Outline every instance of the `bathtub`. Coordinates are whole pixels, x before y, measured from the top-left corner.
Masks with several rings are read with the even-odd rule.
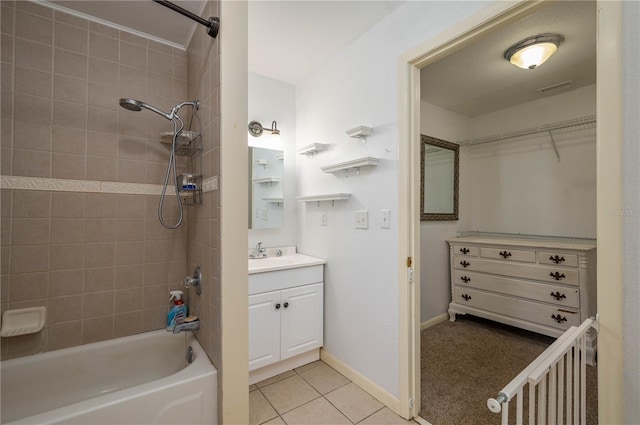
[[[191,332],[174,335],[161,330],[1,362],[1,424],[102,424],[106,425],[125,424],[217,424],[217,372]],[[193,350],[192,363],[188,364],[186,359],[188,346]]]

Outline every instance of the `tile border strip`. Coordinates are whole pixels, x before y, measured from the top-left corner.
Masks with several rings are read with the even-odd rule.
[[[52,191],[75,192],[128,194],[160,195],[162,190],[162,185],[135,183],[100,181],[60,179],[18,176],[0,176],[0,189]],[[218,189],[218,176],[214,176],[202,181],[203,192],[213,191]]]

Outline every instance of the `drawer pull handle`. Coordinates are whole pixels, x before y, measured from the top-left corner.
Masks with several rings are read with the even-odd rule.
[[[558,281],[566,277],[564,273],[555,272],[554,274],[553,272],[549,274],[551,275],[549,276],[553,277],[556,281]]]
[[[555,293],[553,292],[550,293],[550,297],[551,296],[557,300],[565,299],[566,297],[566,295],[564,294],[560,294],[557,290]]]
[[[466,283],[470,282],[471,278],[470,278],[466,276],[462,276],[460,279],[464,282]]]
[[[499,254],[501,256],[505,259],[509,257],[511,257],[512,254],[509,252],[505,250],[506,251],[500,251]]]
[[[558,323],[562,323],[567,321],[567,318],[562,316],[563,315],[557,314],[559,315],[552,314],[551,317],[553,319]]]
[[[464,255],[468,254],[471,251],[465,247],[460,249],[460,252]]]
[[[468,301],[473,298],[470,295],[466,294],[462,294],[461,297],[466,301]]]
[[[278,310],[281,308],[281,304],[280,303],[276,303],[278,304],[275,304],[275,309]]]
[[[564,257],[560,257],[557,255],[553,256],[550,256],[549,259],[551,261],[555,263],[555,264],[559,264],[565,261],[565,259]]]
[[[285,309],[289,307],[289,302],[285,302],[283,305]]]
[[[469,266],[471,264],[465,261],[461,261],[463,262],[460,262],[460,266],[461,265],[465,268]]]

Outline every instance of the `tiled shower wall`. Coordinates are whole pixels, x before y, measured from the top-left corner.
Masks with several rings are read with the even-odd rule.
[[[191,291],[189,295],[190,309],[201,318],[201,327],[196,336],[219,371],[218,378],[222,376],[221,353],[221,332],[220,307],[221,303],[220,282],[220,230],[219,191],[213,191],[204,193],[204,201],[201,207],[190,210],[188,237],[188,260],[190,273],[199,264],[202,269],[204,282],[202,296],[197,296]],[[201,99],[201,110],[203,150],[202,173],[205,178],[218,175],[220,167],[220,111],[219,88],[220,84],[219,61],[219,41],[208,36],[203,28],[198,27],[187,49],[188,63],[188,88],[189,98]],[[219,1],[207,1],[202,17],[219,16]]]
[[[32,335],[2,339],[1,352],[3,359],[97,341],[164,327],[168,302],[168,290],[179,287],[187,271],[187,225],[172,231],[162,228],[155,214],[159,196],[139,194],[141,183],[162,185],[169,148],[160,142],[159,132],[170,130],[169,121],[148,111],[132,112],[118,107],[119,97],[133,97],[166,110],[187,98],[187,53],[181,50],[26,1],[3,1],[1,5],[1,91],[2,111],[1,175],[12,176],[131,183],[130,193],[61,192],[45,190],[2,190],[1,310],[43,305],[48,308],[47,324],[43,331]],[[169,198],[165,211],[169,221],[175,220],[175,200]]]

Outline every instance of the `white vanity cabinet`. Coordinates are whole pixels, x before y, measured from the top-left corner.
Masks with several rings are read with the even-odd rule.
[[[550,336],[558,337],[571,326],[578,326],[586,319],[596,314],[596,245],[566,240],[521,239],[468,236],[449,240],[450,252],[452,301],[449,306],[450,320],[454,322],[457,314],[470,314]],[[588,355],[592,364],[595,347],[595,335],[591,333],[588,337]]]
[[[250,273],[249,278],[249,361],[250,383],[257,382],[319,359],[319,350],[323,343],[323,264],[271,270],[266,272]]]

